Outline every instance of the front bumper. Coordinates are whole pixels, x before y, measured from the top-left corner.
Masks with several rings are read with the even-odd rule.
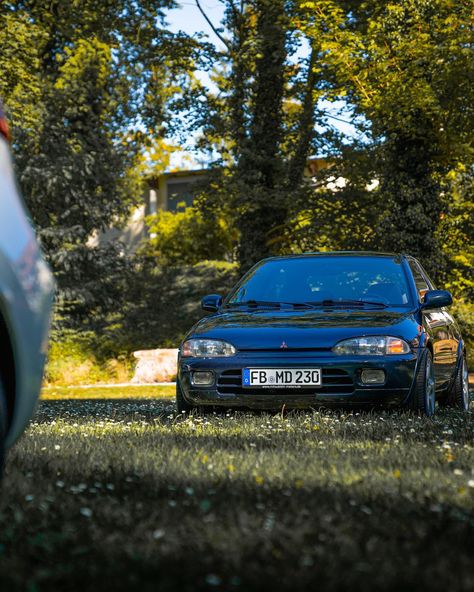
[[[192,405],[214,405],[232,407],[275,409],[284,405],[288,408],[302,408],[322,405],[399,406],[404,404],[410,395],[417,369],[417,352],[396,356],[385,357],[337,356],[330,352],[246,352],[227,358],[201,359],[179,358],[178,377],[185,399]],[[281,388],[268,388],[242,387],[242,370],[247,367],[258,368],[320,368],[322,372],[322,383],[321,387]],[[368,368],[384,369],[386,378],[384,385],[363,385],[361,381],[361,370]],[[191,378],[193,371],[212,371],[214,375],[214,385],[210,387],[199,387],[192,384]]]

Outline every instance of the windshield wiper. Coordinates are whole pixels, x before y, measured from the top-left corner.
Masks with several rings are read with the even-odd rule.
[[[251,307],[256,308],[260,306],[276,308],[280,308],[280,303],[272,301],[248,300],[249,301],[234,302],[230,302],[225,304],[225,308],[230,307]]]
[[[337,306],[361,306],[370,305],[379,307],[387,309],[388,305],[380,301],[362,300],[349,299],[343,300],[333,300],[329,299],[327,300],[311,302],[306,303],[312,306],[319,306],[323,307],[326,306],[330,307]]]
[[[281,309],[285,307],[292,307],[296,309],[309,309],[319,307],[355,306],[362,307],[369,305],[383,308],[387,308],[388,305],[379,301],[347,299],[345,300],[335,300],[329,299],[321,301],[291,302],[286,302],[255,300],[251,299],[251,300],[239,302],[230,302],[224,305],[224,308],[238,307],[257,308],[276,308]]]
[[[247,300],[249,301],[237,302],[231,302],[226,304],[225,308],[234,306],[239,307],[243,307],[256,308],[261,307],[278,308],[282,308],[288,306],[295,308],[300,308],[307,309],[312,308],[312,303],[306,302],[301,302],[297,303],[291,302],[264,301],[259,300]]]

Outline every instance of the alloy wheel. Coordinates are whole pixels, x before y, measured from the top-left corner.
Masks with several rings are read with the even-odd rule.
[[[428,357],[426,364],[425,400],[426,410],[426,414],[429,416],[433,415],[435,411],[435,405],[436,401],[435,388],[434,367],[430,357]]]
[[[462,398],[463,408],[468,411],[470,402],[469,399],[469,380],[468,369],[467,364],[465,359],[463,357],[461,370],[462,374]]]

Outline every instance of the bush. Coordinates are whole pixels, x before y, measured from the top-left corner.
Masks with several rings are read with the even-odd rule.
[[[77,385],[103,383],[114,383],[128,382],[132,375],[132,364],[129,358],[125,357],[118,359],[99,360],[91,348],[95,338],[90,334],[70,334],[59,340],[51,340],[45,374],[45,383],[49,385]]]
[[[449,309],[451,314],[454,316],[459,325],[466,345],[468,365],[470,372],[474,372],[474,304],[461,301],[457,303],[455,299],[453,306]]]
[[[110,353],[119,351],[130,352],[139,349],[151,349],[159,347],[177,347],[185,334],[205,313],[200,309],[200,302],[203,296],[210,293],[226,294],[238,278],[238,264],[222,261],[206,261],[193,265],[169,266],[156,266],[154,259],[147,259],[137,272],[135,284],[130,286],[129,305],[121,314],[121,318],[102,333],[100,338],[102,350]]]
[[[206,261],[193,265],[167,266],[157,265],[155,258],[137,256],[133,270],[129,269],[126,277],[121,278],[123,294],[117,301],[115,310],[106,311],[105,307],[91,310],[87,320],[83,320],[73,329],[65,329],[60,304],[57,310],[46,378],[47,382],[58,384],[79,384],[101,382],[120,382],[128,380],[131,375],[131,353],[137,350],[164,347],[177,347],[186,332],[205,314],[200,307],[201,298],[208,293],[226,293],[238,279],[238,264],[221,261]]]
[[[154,257],[163,265],[174,266],[193,265],[205,260],[219,260],[230,259],[236,242],[236,233],[231,228],[225,217],[209,211],[203,212],[193,206],[177,212],[161,211],[147,218],[151,238],[147,242],[144,248],[144,254]]]

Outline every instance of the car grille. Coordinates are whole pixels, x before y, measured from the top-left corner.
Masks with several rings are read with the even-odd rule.
[[[274,394],[283,395],[304,395],[347,394],[351,394],[354,390],[354,384],[352,379],[346,371],[341,369],[322,368],[322,387],[286,388],[282,389],[260,388],[255,389],[242,387],[242,373],[241,369],[223,371],[220,375],[217,382],[217,389],[220,394],[231,394],[240,395],[245,394],[249,395],[257,392],[261,395],[270,395]]]

